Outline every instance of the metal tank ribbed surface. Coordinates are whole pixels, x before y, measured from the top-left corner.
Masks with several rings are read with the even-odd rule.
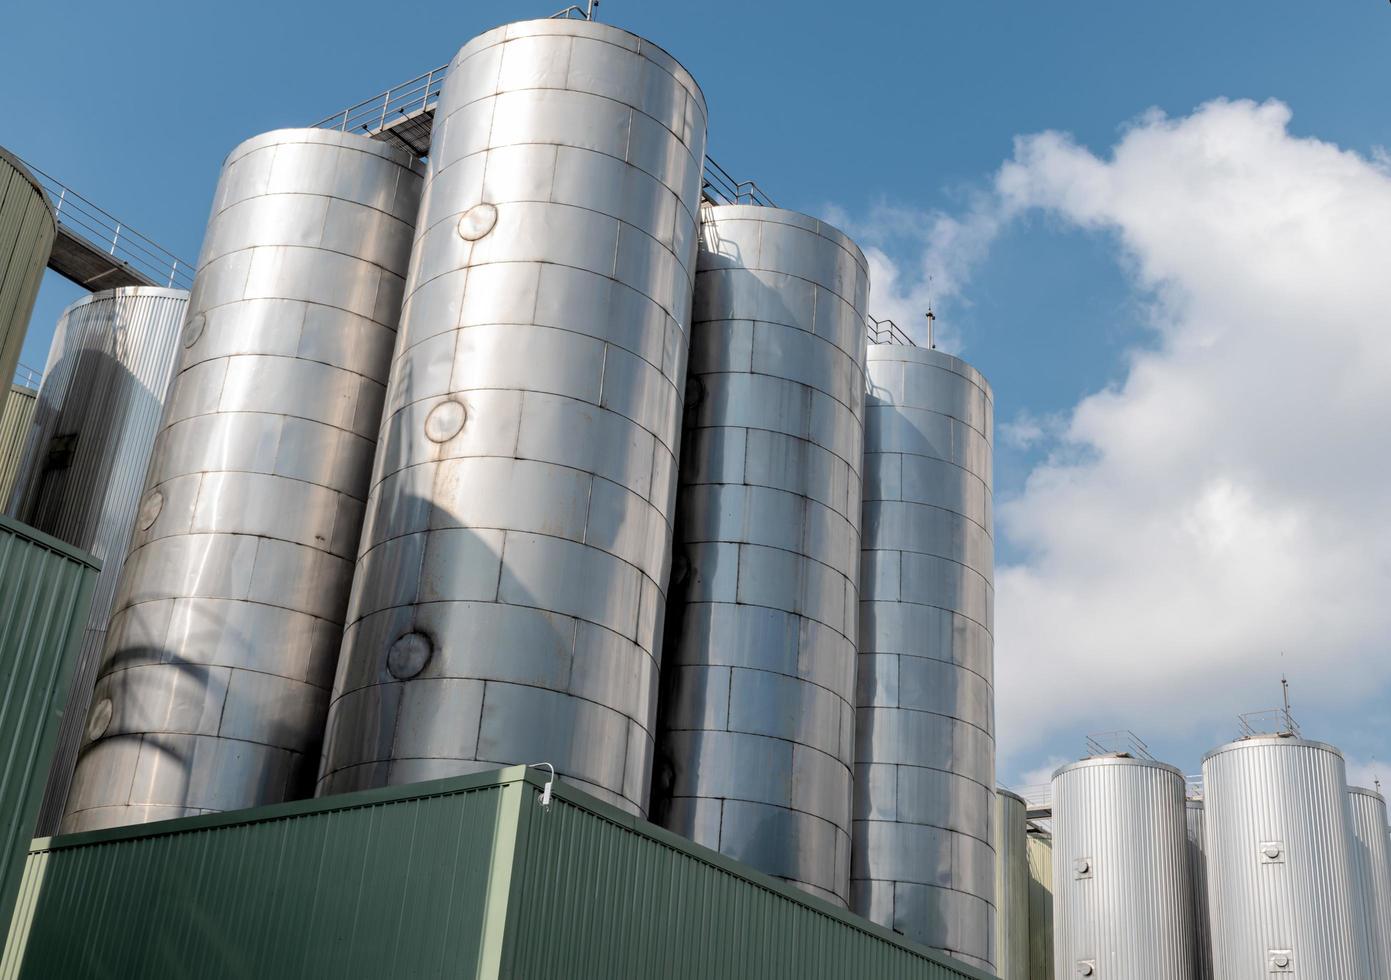
[[[866,409],[864,521],[858,667],[855,829],[852,904],[854,910],[915,940],[984,967],[992,967],[995,907],[993,833],[994,763],[992,465],[993,404],[990,388],[980,373],[960,359],[933,349],[879,343],[868,348]]]
[[[21,464],[37,397],[37,388],[17,383],[11,386],[0,411],[0,501],[8,502]]]
[[[622,30],[583,20],[550,19],[503,26],[471,40],[453,59],[435,116],[429,171],[320,773],[320,794],[482,771],[514,763],[551,763],[563,778],[634,814],[646,813],[690,311],[706,121],[704,100],[692,77],[660,47]]]
[[[1029,947],[1030,939],[1029,906],[1030,876],[1028,857],[1027,804],[1023,798],[1002,788],[997,793],[995,825],[996,859],[996,974],[1003,980],[1029,980]]]
[[[865,257],[849,238],[820,221],[788,211],[750,206],[718,206],[703,210],[682,456],[675,561],[664,666],[658,770],[653,789],[653,818],[664,826],[838,904],[846,905],[849,889],[855,649],[862,465],[865,319],[869,282]]]
[[[1379,980],[1391,979],[1391,850],[1388,846],[1386,801],[1380,793],[1363,787],[1351,787],[1349,793],[1353,833],[1353,852],[1359,886],[1359,892],[1366,925],[1365,929],[1372,979]]]
[[[55,833],[62,814],[100,662],[117,582],[130,540],[173,370],[189,299],[187,291],[153,287],[129,287],[93,293],[66,308],[55,330],[19,472],[6,513],[91,554],[101,562],[40,812],[37,830],[40,837]]]
[[[1193,898],[1194,920],[1194,948],[1195,980],[1213,980],[1211,923],[1208,911],[1207,882],[1207,864],[1205,834],[1205,808],[1202,799],[1186,799],[1185,812],[1190,886]]]
[[[0,147],[0,378],[7,382],[13,377],[43,275],[57,232],[57,222],[48,196],[29,170],[9,152]]]
[[[1194,980],[1194,919],[1188,866],[1184,776],[1179,769],[1159,762],[1122,755],[1105,755],[1086,759],[1057,769],[1052,780],[1054,856],[1055,975],[1061,978],[1079,976],[1125,980]]]
[[[1027,844],[1027,857],[1029,877],[1029,980],[1052,980],[1054,975],[1053,938],[1053,882],[1052,837],[1040,831],[1030,830]]]
[[[1280,735],[1248,737],[1219,747],[1203,758],[1208,887],[1215,975],[1223,980],[1261,980],[1289,974],[1320,980],[1360,980],[1369,976],[1363,919],[1353,858],[1351,809],[1346,788],[1344,759],[1338,750],[1326,744]]]
[[[228,156],[217,189],[181,342],[182,349],[118,591],[63,829],[73,831],[274,802],[311,793],[362,517],[421,185],[418,162],[378,141],[321,130],[280,130],[245,141]]]

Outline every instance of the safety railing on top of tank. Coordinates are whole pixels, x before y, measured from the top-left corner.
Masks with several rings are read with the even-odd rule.
[[[108,212],[89,201],[46,173],[26,163],[51,200],[59,225],[70,235],[79,238],[134,270],[155,284],[172,287],[191,288],[194,269],[193,265],[171,253]]]
[[[16,368],[13,380],[13,385],[34,389],[39,389],[43,376],[42,371],[38,371],[20,363]]]
[[[894,344],[908,346],[918,346],[892,319],[879,319],[869,316],[866,321],[866,327],[867,337],[870,344]]]

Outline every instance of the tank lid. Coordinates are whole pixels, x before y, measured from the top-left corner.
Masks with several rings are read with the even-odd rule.
[[[1382,793],[1371,788],[1356,786],[1350,786],[1348,790],[1349,794],[1355,794],[1367,796],[1375,799],[1385,804],[1385,798]]]
[[[1003,787],[997,787],[997,794],[1003,797],[1007,797],[1017,801],[1026,807],[1028,806],[1028,801],[1020,795],[1010,790]]]
[[[1305,747],[1332,753],[1342,758],[1342,752],[1336,747],[1327,743],[1297,737],[1287,733],[1259,733],[1240,738],[1221,745],[1206,753],[1202,758],[1203,763],[1219,754],[1236,750],[1266,747],[1273,745]]]
[[[910,361],[927,364],[958,375],[980,388],[988,400],[993,402],[993,391],[987,379],[979,370],[963,359],[939,349],[904,345],[883,343],[867,345],[867,362],[886,361]]]
[[[26,165],[16,156],[0,145],[0,158],[10,165],[31,184],[43,202],[46,209],[56,225],[57,220],[53,205],[46,191]]]
[[[1178,776],[1181,781],[1186,780],[1182,770],[1173,765],[1155,760],[1142,758],[1124,752],[1088,756],[1078,761],[1066,764],[1054,771],[1051,779],[1056,780],[1063,774],[1076,769],[1103,766],[1130,766],[1155,768],[1168,771]]]
[[[706,204],[701,207],[701,223],[729,220],[759,221],[796,227],[831,241],[849,253],[864,272],[868,274],[868,263],[862,251],[852,238],[831,224],[806,214],[788,209],[762,205],[736,204]]]

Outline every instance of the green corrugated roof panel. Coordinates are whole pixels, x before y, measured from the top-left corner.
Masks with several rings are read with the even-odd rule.
[[[0,977],[456,977],[503,978],[577,977],[691,980],[721,977],[941,980],[986,977],[717,854],[559,784],[549,808],[538,805],[542,777],[517,767],[496,773],[35,842]]]

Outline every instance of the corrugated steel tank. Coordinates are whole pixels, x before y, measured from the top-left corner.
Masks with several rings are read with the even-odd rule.
[[[6,513],[93,555],[101,564],[38,824],[40,835],[54,834],[63,811],[102,654],[116,586],[131,537],[174,366],[190,294],[184,290],[150,287],[130,287],[92,293],[66,308],[55,330],[20,470]]]
[[[481,771],[512,763],[550,762],[565,779],[637,815],[646,811],[690,311],[706,118],[704,100],[692,77],[660,47],[622,30],[583,20],[550,19],[505,25],[471,40],[453,59],[436,111],[429,170],[320,773],[319,794]]]
[[[1352,842],[1352,821],[1342,754],[1330,745],[1281,735],[1259,735],[1229,743],[1210,752],[1203,761],[1208,867],[1208,891],[1214,951],[1214,973],[1222,980],[1266,980],[1271,975],[1295,974],[1320,980],[1358,980],[1369,975]]]
[[[975,368],[941,351],[901,345],[870,346],[866,406],[864,522],[858,668],[855,828],[852,905],[860,914],[983,967],[993,965],[995,897],[992,819],[994,788],[992,461],[993,404],[989,385]]]
[[[1030,831],[1027,845],[1027,857],[1029,876],[1029,980],[1052,980],[1054,975],[1053,912],[1053,880],[1052,837],[1044,833]]]
[[[1207,864],[1204,821],[1205,809],[1202,799],[1186,799],[1185,812],[1190,886],[1193,898],[1194,920],[1194,958],[1197,980],[1213,980],[1211,923],[1208,908],[1207,885]]]
[[[73,831],[274,802],[311,792],[359,533],[420,191],[419,163],[379,141],[316,129],[275,131],[246,141],[229,155],[218,185],[181,342],[183,347],[114,606],[108,640],[62,829]]]
[[[0,748],[0,899],[0,934],[10,922],[16,893],[25,870],[25,856],[33,831],[66,694],[69,687],[99,563],[89,555],[7,517],[0,517]]]
[[[8,502],[22,460],[37,397],[37,389],[16,383],[11,386],[0,411],[0,500]]]
[[[1030,941],[1029,906],[1030,875],[1028,859],[1027,804],[1023,798],[1002,788],[997,793],[995,825],[996,857],[996,973],[1003,980],[1029,980],[1029,945]]]
[[[1366,934],[1371,971],[1370,976],[1379,980],[1391,977],[1391,850],[1388,846],[1386,801],[1378,791],[1360,787],[1351,787],[1349,795],[1353,832],[1353,853],[1359,885],[1359,893],[1366,924]]]
[[[1194,977],[1194,917],[1188,864],[1184,777],[1181,770],[1163,763],[1122,755],[1095,756],[1058,769],[1052,779],[1054,856],[1055,975],[1140,980],[1190,980]]]
[[[10,153],[0,147],[0,379],[7,381],[13,377],[43,275],[57,231],[56,219],[46,193],[25,166]]]
[[[736,205],[703,209],[682,455],[672,596],[668,617],[658,769],[653,791],[655,822],[836,903],[846,905],[849,891],[856,607],[859,560],[867,263],[851,239],[818,220],[779,209]]]

